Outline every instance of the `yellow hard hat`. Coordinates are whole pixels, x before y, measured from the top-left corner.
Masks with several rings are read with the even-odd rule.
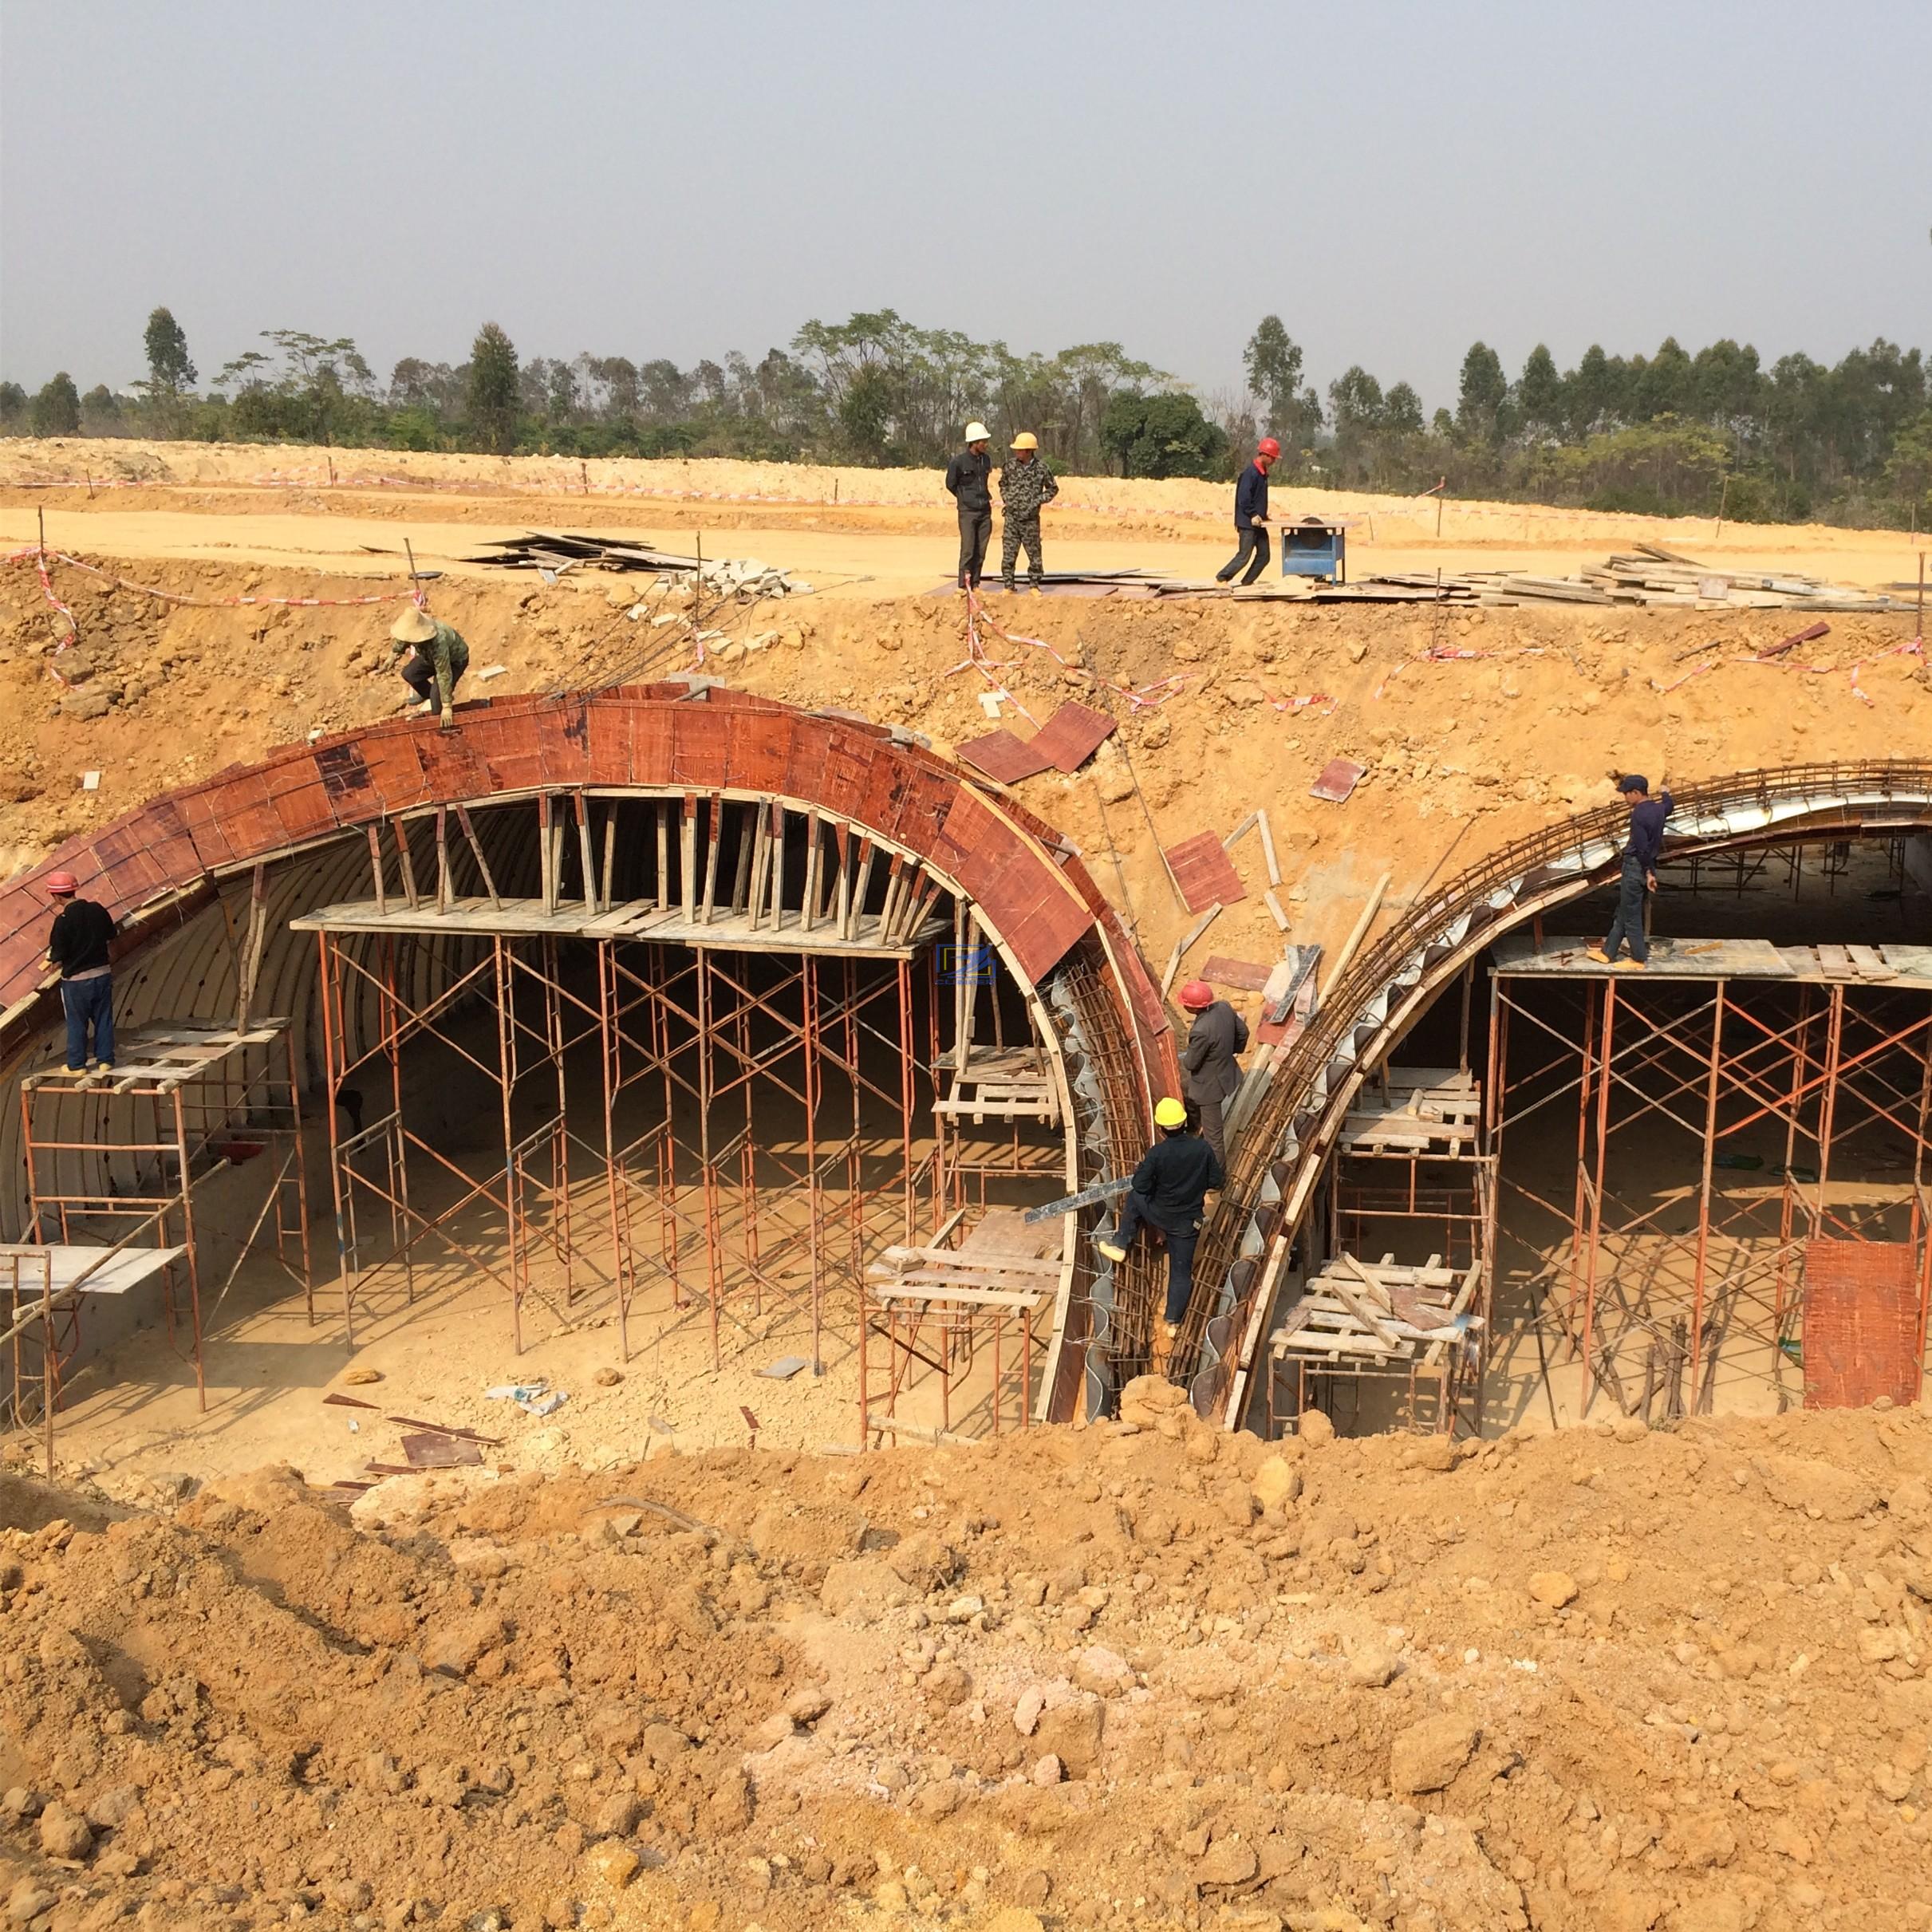
[[[1164,1097],[1157,1104],[1154,1112],[1154,1118],[1157,1126],[1165,1130],[1171,1130],[1185,1126],[1186,1121],[1186,1110],[1183,1101],[1173,1097]]]
[[[1037,451],[1039,446],[1038,437],[1031,432],[1020,432],[1013,440],[1009,447],[1014,451]]]

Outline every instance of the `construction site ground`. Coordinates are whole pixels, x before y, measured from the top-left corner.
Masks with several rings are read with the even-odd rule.
[[[57,1932],[95,1926],[554,1927],[1102,1926],[1751,1932],[1926,1924],[1932,1424],[1911,1410],[1596,1428],[1489,1441],[1230,1438],[1193,1422],[1165,1385],[1132,1386],[1122,1421],[956,1449],[830,1459],[740,1449],[550,1477],[472,1470],[388,1482],[345,1508],[274,1468],[132,1513],[89,1493],[5,1481],[0,1789],[10,1922]]]
[[[1932,1924],[1925,1868],[1932,1437],[1917,1411],[1692,1422],[1666,1434],[1575,1429],[1464,1451],[1398,1439],[1272,1449],[1201,1431],[1151,1391],[1113,1423],[967,1449],[824,1456],[854,1438],[842,1310],[830,1377],[771,1382],[755,1370],[799,1345],[793,1311],[743,1336],[716,1381],[701,1323],[679,1323],[614,1383],[608,1322],[544,1315],[530,1357],[512,1358],[501,1292],[447,1269],[412,1310],[386,1289],[357,1358],[384,1380],[351,1386],[326,1287],[320,1326],[250,1275],[210,1346],[210,1411],[155,1331],[61,1429],[61,1492],[4,1478],[0,1831],[20,1926],[515,1926],[1118,1925],[1763,1931],[1852,1922]],[[1015,795],[1076,842],[1159,972],[1186,928],[1158,849],[1268,809],[1293,938],[1338,948],[1385,875],[1381,921],[1502,842],[1607,798],[1617,771],[1685,781],[1804,760],[1924,755],[1928,694],[1909,618],[1850,616],[1773,663],[1748,661],[1800,627],[1783,611],[1358,609],[993,597],[978,668],[951,576],[953,522],[933,475],[408,456],[302,451],[18,443],[0,451],[0,540],[70,553],[145,590],[52,568],[79,633],[65,692],[48,673],[61,623],[28,557],[0,573],[0,873],[156,794],[294,739],[397,715],[386,605],[288,607],[223,599],[395,597],[406,536],[472,653],[463,699],[699,671],[796,704],[842,706],[953,747],[992,729],[983,692],[1022,735],[1067,698],[1112,712],[1122,727],[1083,772],[1023,779]],[[1433,503],[1277,491],[1278,511],[1350,514],[1352,572],[1512,565],[1572,571],[1631,542],[1875,585],[1916,576],[1907,538],[1449,504],[1437,543]],[[1068,480],[1047,522],[1051,564],[1212,574],[1232,537],[1218,487]],[[641,577],[575,573],[556,582],[455,562],[480,539],[532,528],[588,528],[789,570],[812,593],[720,608]],[[395,1449],[394,1413],[500,1435],[483,1468],[385,1482],[349,1512],[315,1488]],[[1245,889],[1189,955],[1270,961],[1281,945],[1254,836],[1232,850]],[[524,1418],[481,1390],[531,1371],[572,1394],[554,1417]],[[136,488],[18,488],[110,462],[154,479]],[[618,487],[831,497],[837,505],[618,496]],[[1332,757],[1367,768],[1346,803],[1308,795]],[[374,1401],[375,1414],[321,1405],[328,1389]]]

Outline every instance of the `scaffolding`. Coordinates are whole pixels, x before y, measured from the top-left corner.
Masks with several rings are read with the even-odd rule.
[[[199,1404],[206,1410],[203,1325],[219,1309],[250,1254],[265,1253],[303,1292],[310,1321],[315,1319],[299,1092],[290,1022],[273,1018],[231,1025],[187,1020],[148,1023],[121,1032],[117,1065],[104,1074],[46,1067],[24,1075],[20,1086],[29,1240],[7,1248],[0,1260],[0,1288],[11,1295],[15,1416],[22,1415],[29,1384],[35,1382],[49,1439],[65,1372],[81,1348],[86,1296],[127,1293],[158,1278],[168,1341],[192,1366]],[[214,1283],[196,1201],[216,1176],[260,1161],[269,1178],[262,1201],[224,1275]],[[37,1330],[37,1375],[28,1362],[29,1335]]]
[[[1482,1088],[1465,1064],[1453,1067],[1383,1066],[1370,1078],[1344,1121],[1325,1196],[1323,1256],[1311,1272],[1303,1268],[1269,1339],[1268,1422],[1271,1432],[1312,1404],[1331,1410],[1345,1393],[1359,1413],[1366,1378],[1394,1392],[1405,1425],[1453,1433],[1479,1384],[1489,1310],[1489,1248],[1484,1239],[1492,1174],[1481,1145]],[[1386,1240],[1410,1251],[1405,1260],[1394,1247],[1366,1260]]]
[[[1581,941],[1551,940],[1545,950],[1514,934],[1500,942],[1492,987],[1490,1139],[1508,1210],[1548,1238],[1512,1237],[1531,1252],[1535,1319],[1552,1325],[1579,1372],[1578,1413],[1587,1415],[1599,1391],[1625,1413],[1667,1418],[1736,1404],[1790,1406],[1794,1370],[1803,1369],[1806,1252],[1815,1240],[1903,1245],[1917,1288],[1910,1382],[1918,1386],[1932,1276],[1926,1140],[1932,1093],[1932,948],[1776,946],[1760,939],[1657,943],[1641,975],[1590,961]],[[1529,1133],[1541,1157],[1507,1157]],[[1570,1157],[1548,1154],[1559,1134]],[[1493,1199],[1488,1240],[1500,1238]]]
[[[802,1318],[814,1373],[823,1370],[827,1327],[856,1310],[864,1346],[865,1268],[889,1246],[913,1246],[999,1173],[1057,1193],[1067,1172],[1063,1112],[1036,1000],[1002,998],[992,940],[922,865],[853,824],[781,803],[699,794],[635,799],[620,840],[616,801],[538,799],[496,828],[535,832],[542,897],[516,899],[497,885],[517,865],[458,812],[395,831],[395,872],[380,839],[371,838],[372,897],[322,909],[292,922],[317,944],[325,1079],[340,1102],[330,1117],[330,1170],[342,1264],[342,1319],[350,1340],[379,1275],[413,1298],[424,1253],[448,1250],[503,1291],[519,1352],[527,1299],[555,1283],[566,1308],[587,1286],[609,1298],[625,1359],[641,1303],[705,1323],[715,1367],[727,1339],[774,1309]],[[404,1076],[404,1050],[422,1043],[487,1098],[465,1117],[502,1146],[483,1160],[458,1157],[435,1118],[440,1096]],[[976,1115],[996,1117],[1004,1146],[986,1153],[970,1136]]]

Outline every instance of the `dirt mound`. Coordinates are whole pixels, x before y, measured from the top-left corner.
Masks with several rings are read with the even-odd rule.
[[[29,1512],[0,1552],[6,1632],[0,1786],[14,1924],[226,1926],[815,1927],[866,1901],[889,1923],[1548,1929],[1792,1932],[1883,1908],[1884,1923],[1926,1924],[1932,1425],[1918,1412],[1870,1412],[1647,1432],[1634,1424],[1449,1449],[1436,1440],[1266,1443],[1211,1434],[1183,1416],[863,1459],[716,1451],[597,1478],[497,1479],[481,1471],[390,1482],[342,1512],[282,1469],[87,1530]]]

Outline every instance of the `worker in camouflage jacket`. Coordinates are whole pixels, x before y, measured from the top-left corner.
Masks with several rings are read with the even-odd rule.
[[[1038,594],[1045,580],[1041,545],[1040,514],[1043,506],[1057,495],[1058,483],[1039,457],[1038,440],[1032,432],[1023,432],[1013,438],[1011,458],[1000,473],[1000,491],[1003,513],[1002,547],[1002,587],[1010,593],[1015,589],[1015,566],[1023,545],[1028,555],[1030,587]]]

